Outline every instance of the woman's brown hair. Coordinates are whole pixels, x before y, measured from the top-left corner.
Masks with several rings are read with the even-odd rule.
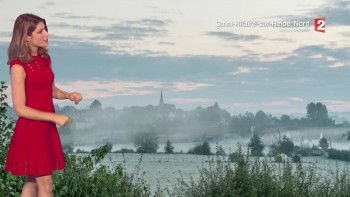
[[[32,56],[31,55],[31,50],[29,46],[27,44],[27,39],[26,41],[27,36],[31,36],[36,27],[38,23],[43,22],[45,26],[45,30],[48,31],[48,30],[45,19],[42,18],[33,14],[23,14],[19,16],[18,16],[14,24],[12,39],[8,49],[8,60],[7,64],[10,64],[11,61],[16,59],[21,61],[25,63],[28,63],[34,60]],[[46,48],[40,47],[38,49],[38,54],[40,54],[43,58],[47,58],[48,56],[47,52],[48,50]]]

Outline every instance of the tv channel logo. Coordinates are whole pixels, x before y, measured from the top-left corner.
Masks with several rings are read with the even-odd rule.
[[[315,18],[314,21],[314,30],[318,32],[325,33],[325,21],[326,21],[325,17],[318,17],[320,18]]]

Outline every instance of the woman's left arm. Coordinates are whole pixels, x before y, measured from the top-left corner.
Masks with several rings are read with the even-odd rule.
[[[70,93],[62,90],[55,86],[55,83],[53,83],[52,92],[52,97],[56,99],[62,99],[60,100],[67,99],[68,99],[76,103],[77,105],[82,99],[82,97],[80,93],[76,92],[72,92]]]

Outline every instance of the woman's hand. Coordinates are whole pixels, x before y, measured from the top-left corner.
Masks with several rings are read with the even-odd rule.
[[[68,94],[68,99],[74,102],[76,103],[74,104],[78,104],[82,99],[82,95],[80,93],[76,92],[73,92]]]
[[[62,114],[56,114],[55,121],[56,124],[62,127],[63,127],[70,124],[73,121],[72,118],[66,115]]]

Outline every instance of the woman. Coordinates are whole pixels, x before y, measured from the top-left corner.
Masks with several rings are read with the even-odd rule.
[[[56,87],[54,81],[54,74],[52,70],[51,60],[46,48],[48,45],[48,29],[44,19],[32,14],[21,14],[15,21],[12,38],[11,42],[8,49],[8,64],[10,65],[12,98],[15,111],[18,117],[15,130],[11,141],[6,164],[6,171],[10,172],[13,176],[26,176],[26,181],[23,187],[21,197],[34,196],[53,196],[53,185],[52,172],[56,170],[60,170],[64,169],[66,165],[62,148],[56,125],[63,126],[70,124],[72,120],[69,116],[55,113],[53,102],[52,98],[61,99],[68,99],[78,104],[82,99],[81,93],[76,92],[68,93]]]

